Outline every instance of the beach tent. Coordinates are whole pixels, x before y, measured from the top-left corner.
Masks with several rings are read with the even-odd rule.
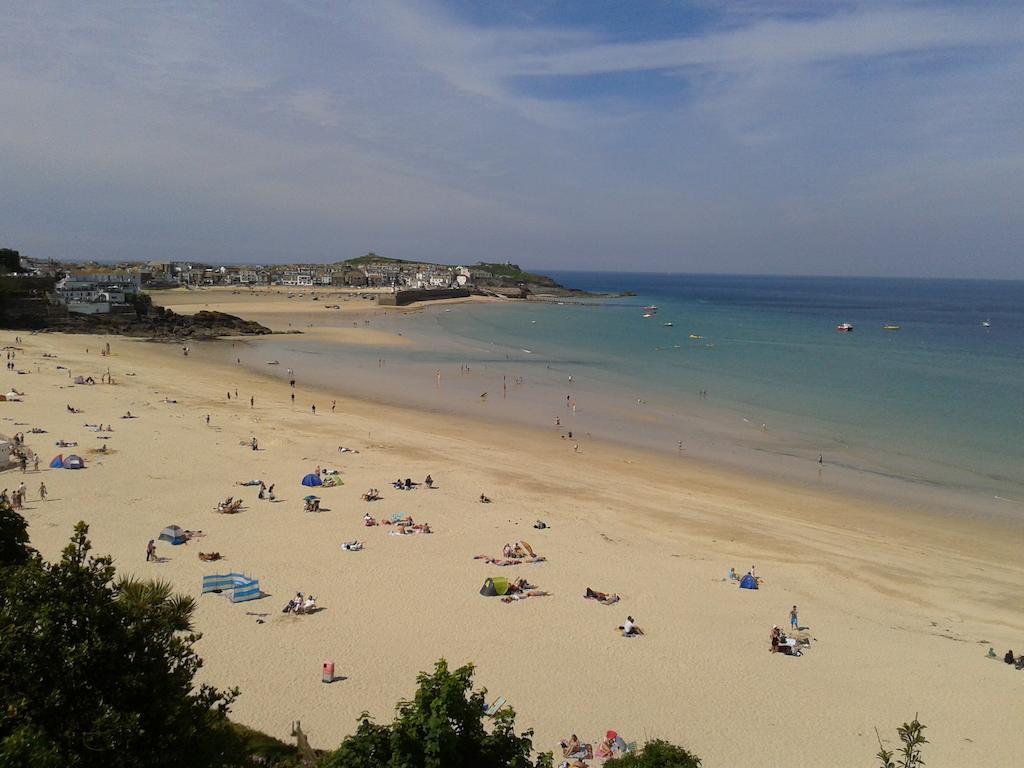
[[[756,579],[749,572],[740,580],[740,588],[745,589],[758,589],[758,585]]]
[[[85,468],[85,463],[83,459],[76,455],[69,455],[63,459],[62,467],[66,469],[80,469]]]
[[[486,596],[498,596],[505,595],[508,591],[508,580],[503,577],[497,577],[493,578],[487,578],[480,590],[480,594]]]
[[[301,484],[308,487],[317,487],[323,485],[321,478],[317,474],[312,473],[308,474],[302,479]]]
[[[173,545],[177,545],[184,544],[186,541],[185,531],[176,525],[171,525],[164,528],[158,538],[160,540],[169,542]]]
[[[50,468],[62,468],[63,464],[63,455],[58,455],[53,458],[49,465]]]

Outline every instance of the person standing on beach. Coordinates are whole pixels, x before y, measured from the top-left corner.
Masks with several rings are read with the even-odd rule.
[[[250,407],[253,408],[254,406],[254,396],[251,396],[250,399]]]
[[[331,409],[332,413],[335,412],[336,404],[336,400],[332,400],[332,404]]]
[[[39,488],[39,493],[41,501],[45,502],[47,494],[47,489],[45,485],[45,482],[41,482]]]
[[[294,392],[292,392],[290,397],[292,405],[293,403],[294,405],[295,396]]]
[[[150,539],[146,547],[146,561],[156,560],[156,550],[155,541],[152,539]]]
[[[33,468],[34,472],[38,472],[39,470],[39,457],[37,453],[34,457],[33,464]]]
[[[210,424],[210,415],[208,414],[206,414],[205,418],[205,422],[207,426]]]
[[[317,405],[313,404],[311,406],[311,411],[314,416],[316,413],[316,406]]]
[[[790,620],[791,628],[795,630],[799,629],[798,614],[797,606],[793,604],[790,614]]]
[[[231,399],[231,394],[229,390],[227,393],[227,400],[230,401]]]

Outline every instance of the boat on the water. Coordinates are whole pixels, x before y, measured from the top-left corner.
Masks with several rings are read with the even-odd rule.
[[[836,330],[841,333],[846,333],[853,332],[854,328],[852,324],[844,322],[840,324],[836,327]]]
[[[653,317],[653,313],[645,313],[641,316],[644,318],[649,318]]]
[[[982,327],[988,328],[992,326],[989,320],[986,320],[981,323]]]
[[[689,333],[689,338],[695,340],[699,340],[703,339],[703,336],[701,335],[691,333],[690,335]]]
[[[666,327],[673,327],[673,323],[671,322],[666,322],[662,324]]]
[[[901,330],[901,326],[894,324],[888,324],[883,326],[883,330],[890,331],[897,331]]]

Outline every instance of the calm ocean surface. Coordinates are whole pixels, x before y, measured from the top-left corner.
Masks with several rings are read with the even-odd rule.
[[[321,371],[320,379],[350,390],[407,400],[410,390],[417,405],[439,411],[481,408],[480,415],[550,425],[560,413],[563,426],[671,451],[679,438],[692,451],[704,446],[723,457],[737,444],[754,457],[771,453],[810,468],[822,452],[826,464],[854,469],[862,480],[894,478],[1005,501],[1010,515],[1024,512],[1024,282],[845,278],[805,278],[573,272],[551,274],[563,284],[594,291],[634,291],[637,296],[572,303],[519,303],[433,307],[413,317],[390,316],[372,324],[401,331],[416,346],[388,351],[387,377],[378,375],[377,349],[303,347],[285,338],[272,341],[283,363]],[[566,393],[580,398],[581,412],[566,419]],[[654,318],[642,318],[645,304],[659,307]],[[855,325],[852,334],[835,331],[842,321]],[[444,383],[434,387],[434,367],[443,372]],[[471,365],[472,381],[461,375],[461,363]],[[478,401],[482,390],[491,392],[485,405]],[[899,324],[900,331],[883,331],[885,324]],[[502,399],[503,380],[509,382],[507,399]]]

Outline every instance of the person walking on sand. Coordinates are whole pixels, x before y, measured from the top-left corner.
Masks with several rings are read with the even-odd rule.
[[[270,502],[275,502],[275,496],[274,492],[275,484],[272,483],[269,487],[267,494]]]
[[[332,403],[331,410],[333,414],[335,412],[336,404],[336,400],[332,400]]]
[[[316,413],[316,406],[317,405],[313,404],[311,406],[311,411],[314,416]]]
[[[254,406],[254,396],[251,396],[250,399],[250,407],[253,408]]]
[[[205,418],[205,422],[208,427],[210,423],[210,415],[208,414],[206,414]]]
[[[156,560],[156,547],[154,539],[150,539],[146,547],[146,561]]]
[[[41,482],[39,488],[39,493],[41,501],[45,502],[47,494],[47,489],[45,485],[45,482]]]
[[[791,628],[795,630],[799,629],[798,614],[798,610],[796,605],[793,606],[790,613],[790,620]]]
[[[38,473],[39,469],[39,457],[37,453],[34,457],[33,462],[33,471]]]

